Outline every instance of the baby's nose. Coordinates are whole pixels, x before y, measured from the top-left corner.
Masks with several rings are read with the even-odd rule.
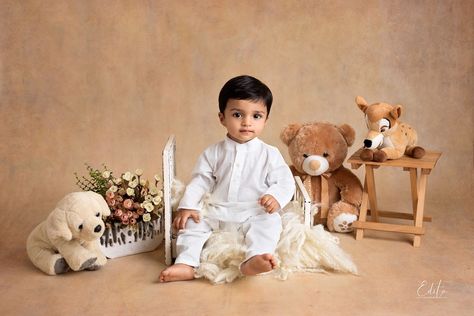
[[[247,118],[242,120],[242,125],[246,126],[250,126],[251,124],[251,123],[250,119]]]

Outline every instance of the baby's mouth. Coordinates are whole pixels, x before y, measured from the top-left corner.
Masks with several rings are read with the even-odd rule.
[[[253,131],[245,129],[239,131],[242,133],[253,133]]]

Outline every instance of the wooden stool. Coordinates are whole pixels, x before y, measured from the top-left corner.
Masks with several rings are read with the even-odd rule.
[[[365,179],[361,207],[358,221],[354,222],[353,226],[356,230],[356,240],[363,239],[364,229],[368,229],[382,231],[397,232],[409,234],[414,234],[413,247],[420,247],[421,237],[426,230],[422,227],[423,221],[431,222],[431,217],[423,217],[427,178],[431,171],[435,166],[442,153],[427,151],[424,157],[420,159],[416,159],[405,156],[394,160],[388,160],[382,163],[370,161],[364,161],[360,159],[361,148],[347,160],[351,165],[352,169],[358,169],[361,165],[365,165]],[[383,211],[377,209],[376,193],[374,175],[374,169],[380,167],[402,167],[404,171],[410,171],[410,177],[413,214],[403,212]],[[379,217],[397,218],[401,219],[414,220],[414,225],[400,225],[384,223],[379,223]],[[369,212],[372,222],[367,222],[366,217]],[[421,169],[419,180],[417,168]],[[370,201],[370,209],[367,208]]]

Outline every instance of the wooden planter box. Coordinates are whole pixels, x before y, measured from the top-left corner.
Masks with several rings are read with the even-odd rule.
[[[128,226],[124,227],[118,223],[111,227],[106,229],[100,239],[100,249],[107,258],[114,258],[126,256],[155,250],[162,243],[164,235],[163,232],[162,216],[157,219],[149,222],[143,222],[137,223],[136,229]]]

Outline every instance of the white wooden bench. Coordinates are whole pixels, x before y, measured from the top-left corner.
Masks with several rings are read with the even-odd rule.
[[[165,254],[165,262],[167,265],[171,265],[174,258],[176,258],[176,249],[175,245],[176,241],[176,235],[173,231],[172,226],[172,212],[174,211],[172,208],[172,185],[176,175],[176,162],[175,158],[176,150],[176,143],[175,136],[171,134],[163,150],[163,179],[164,201],[164,219],[162,222],[164,226]],[[314,215],[311,211],[311,200],[299,177],[295,177],[296,189],[294,196],[294,201],[296,201],[304,213],[303,216],[305,225],[309,227],[313,227],[313,219]]]

